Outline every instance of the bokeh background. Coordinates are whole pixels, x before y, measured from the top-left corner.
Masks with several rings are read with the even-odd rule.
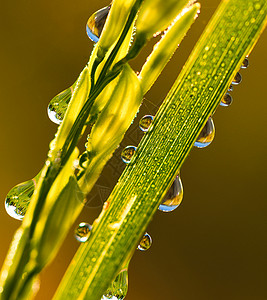
[[[265,31],[249,58],[250,64],[248,70],[242,70],[243,82],[233,90],[234,103],[228,108],[219,108],[215,114],[216,136],[214,142],[205,149],[193,149],[182,168],[181,175],[184,187],[184,198],[180,207],[172,213],[157,212],[148,230],[153,239],[153,246],[145,253],[136,252],[130,265],[128,300],[166,299],[195,300],[227,299],[232,300],[267,300],[266,270],[267,266],[266,249],[267,244],[266,229],[267,197],[266,180],[267,158],[267,139],[266,58],[267,36]],[[21,223],[7,215],[4,208],[5,195],[15,185],[35,176],[42,166],[47,154],[48,145],[56,130],[56,126],[47,117],[46,108],[51,98],[72,84],[86,63],[93,45],[86,36],[85,25],[89,16],[98,9],[108,5],[107,1],[80,0],[74,1],[15,0],[11,1],[1,1],[0,22],[1,45],[0,49],[1,147],[0,198],[2,202],[0,206],[0,264],[2,264],[13,234]],[[178,74],[196,41],[218,4],[220,0],[202,0],[202,12],[170,63],[151,91],[146,96],[147,102],[159,103],[165,96]],[[41,275],[41,288],[36,299],[46,300],[51,298],[71,258],[79,245],[71,232],[56,259]],[[92,223],[100,211],[99,207],[88,205],[76,222],[85,221]],[[137,71],[146,57],[144,52],[133,66]]]

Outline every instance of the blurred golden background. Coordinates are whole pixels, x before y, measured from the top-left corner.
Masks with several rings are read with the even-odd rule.
[[[206,149],[193,149],[181,170],[181,176],[184,188],[184,198],[180,207],[172,213],[157,212],[148,230],[153,239],[152,247],[145,253],[136,252],[130,265],[129,276],[129,290],[126,300],[168,299],[191,300],[260,300],[267,299],[266,270],[267,223],[266,219],[267,207],[266,173],[267,165],[267,139],[266,58],[267,36],[265,31],[249,58],[250,65],[247,70],[242,70],[243,82],[231,92],[235,102],[228,108],[219,107],[214,117],[216,132],[215,141]],[[13,234],[20,222],[9,217],[5,212],[4,201],[7,192],[15,185],[36,175],[44,162],[48,149],[48,145],[56,130],[56,126],[48,119],[46,110],[50,99],[73,83],[88,60],[93,44],[86,36],[85,25],[89,16],[98,9],[108,5],[108,1],[68,1],[17,0],[1,2],[0,25],[1,45],[0,49],[1,97],[1,141],[0,206],[1,234],[0,265],[4,259]],[[201,14],[169,64],[153,88],[146,96],[147,101],[158,103],[163,99],[174,81],[197,40],[218,4],[219,0],[203,0]],[[79,244],[71,231],[57,258],[41,275],[41,288],[36,300],[46,300],[51,298],[66,268]],[[101,208],[86,207],[76,223],[84,221],[92,223]],[[143,53],[140,61],[135,62],[133,66],[137,71],[146,57]]]

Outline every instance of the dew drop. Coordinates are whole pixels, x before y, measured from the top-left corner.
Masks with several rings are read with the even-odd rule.
[[[226,107],[230,106],[232,104],[233,100],[232,96],[228,93],[226,93],[222,99],[220,103],[221,106]]]
[[[5,207],[6,211],[9,215],[15,219],[20,220],[22,220],[24,217],[30,202],[32,196],[36,185],[39,179],[41,172],[39,174],[32,179],[25,182],[19,184],[12,188],[8,193],[5,200]]]
[[[199,148],[203,148],[207,146],[213,141],[215,134],[215,128],[214,123],[211,117],[209,117],[209,118],[201,132],[196,141],[194,144],[194,146]]]
[[[47,109],[48,115],[50,120],[58,125],[62,123],[65,114],[72,95],[73,93],[73,89],[76,83],[75,82],[72,86],[65,90],[60,93],[51,100],[49,104]]]
[[[160,204],[158,209],[161,211],[166,212],[170,212],[176,209],[180,204],[182,200],[183,196],[183,188],[181,180],[179,174],[175,179],[172,185],[166,194],[161,204]]]
[[[232,92],[233,90],[233,85],[231,84],[228,89],[229,92]]]
[[[146,115],[144,116],[143,116],[139,122],[139,127],[143,132],[147,132],[149,129],[149,128],[151,125],[154,117],[150,115]]]
[[[241,67],[243,69],[244,69],[248,68],[249,64],[249,61],[247,57],[243,60]]]
[[[124,148],[121,154],[121,159],[126,163],[130,163],[133,156],[137,148],[134,146],[128,146]]]
[[[82,242],[86,242],[88,240],[90,233],[92,229],[92,226],[90,224],[82,222],[82,223],[79,224],[75,230],[75,237],[77,241]]]
[[[232,82],[233,85],[239,85],[237,84],[241,83],[242,79],[242,77],[240,73],[238,71],[234,78]]]
[[[110,9],[110,6],[107,6],[97,11],[93,14],[92,14],[88,20],[86,27],[86,32],[88,36],[93,42],[97,43],[101,34]]]
[[[148,250],[151,246],[152,244],[152,240],[151,236],[147,233],[145,233],[140,242],[138,246],[138,248],[140,251],[144,251]]]
[[[123,269],[117,276],[110,286],[106,292],[102,297],[101,300],[123,300],[125,297],[127,293],[128,287],[128,271],[127,269]]]

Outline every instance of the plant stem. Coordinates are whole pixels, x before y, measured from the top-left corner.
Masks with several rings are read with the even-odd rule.
[[[150,130],[143,138],[134,157],[123,173],[118,183],[104,206],[103,211],[93,225],[93,230],[89,241],[80,247],[69,268],[54,298],[55,300],[64,299],[82,299],[99,300],[120,269],[134,251],[147,226],[151,220],[161,201],[181,167],[201,130],[218,105],[245,57],[252,49],[266,24],[267,4],[265,0],[230,0],[222,2],[196,46],[181,73],[157,114]]]

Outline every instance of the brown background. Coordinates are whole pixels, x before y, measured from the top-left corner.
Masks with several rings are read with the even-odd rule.
[[[153,244],[150,250],[145,253],[136,253],[130,265],[128,300],[162,299],[201,300],[225,299],[232,300],[267,300],[266,271],[267,264],[266,253],[267,206],[266,173],[267,164],[266,155],[267,112],[266,93],[266,54],[267,36],[265,31],[250,57],[250,67],[242,72],[243,82],[233,91],[234,103],[230,108],[219,108],[214,117],[216,128],[215,141],[206,149],[193,149],[181,170],[184,189],[184,199],[182,204],[175,212],[167,214],[158,212],[147,230],[153,236]],[[1,148],[0,198],[2,202],[0,209],[1,235],[0,264],[4,260],[12,235],[21,222],[12,219],[5,213],[4,204],[5,194],[16,184],[33,177],[40,169],[46,157],[48,145],[56,130],[56,125],[49,121],[46,110],[49,100],[59,92],[73,83],[88,59],[92,46],[85,33],[85,25],[88,18],[94,11],[108,4],[108,1],[69,1],[16,0],[12,1],[1,1],[0,24],[1,108]],[[194,44],[219,2],[218,0],[203,0],[201,14],[191,31],[153,89],[145,98],[158,104],[163,99],[189,54]],[[56,260],[43,272],[41,290],[37,296],[38,300],[51,299],[58,282],[78,245],[71,232]],[[87,208],[77,222],[82,221],[92,222],[99,212],[99,208]]]

